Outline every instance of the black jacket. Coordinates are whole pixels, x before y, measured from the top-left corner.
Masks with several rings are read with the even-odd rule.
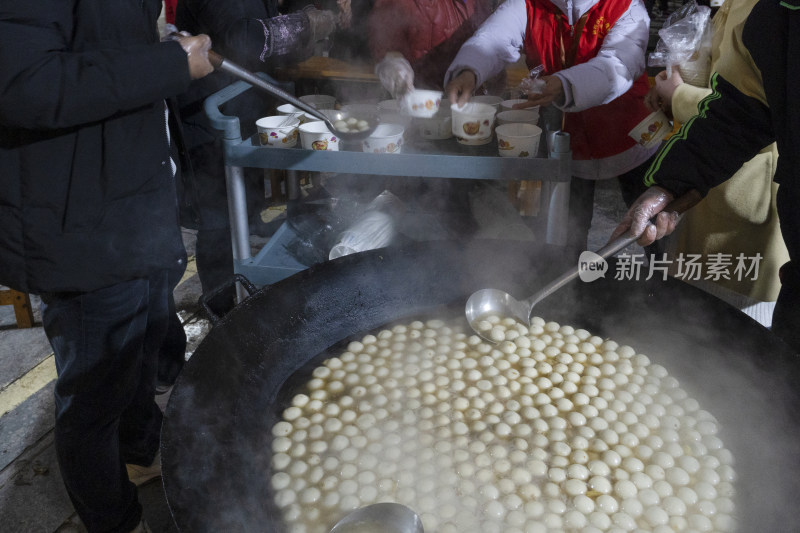
[[[175,188],[166,133],[164,98],[187,90],[190,80],[186,55],[177,42],[159,43],[155,24],[161,8],[161,0],[47,0],[43,1],[11,0],[0,3],[0,283],[26,292],[87,291],[145,275],[157,269],[174,267],[184,253],[177,219]]]

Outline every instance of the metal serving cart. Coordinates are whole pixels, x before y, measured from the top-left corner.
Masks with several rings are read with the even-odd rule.
[[[287,170],[288,199],[297,199],[299,195],[298,171],[327,172],[372,175],[493,180],[542,180],[542,203],[539,216],[545,217],[545,239],[548,244],[564,245],[566,241],[566,224],[571,174],[571,153],[568,134],[544,127],[546,142],[541,142],[539,158],[510,158],[497,156],[496,142],[481,146],[463,146],[454,139],[435,141],[406,142],[400,154],[379,154],[356,151],[314,151],[298,147],[286,149],[260,146],[257,135],[242,138],[239,117],[222,114],[220,109],[222,105],[252,88],[247,82],[237,81],[208,97],[203,105],[213,127],[222,132],[226,183],[233,245],[234,271],[245,276],[257,285],[268,285],[308,268],[285,251],[285,243],[293,237],[290,225],[284,223],[255,257],[250,250],[244,167]],[[264,80],[274,84],[279,83],[263,73],[258,73]],[[544,121],[560,124],[560,120]]]

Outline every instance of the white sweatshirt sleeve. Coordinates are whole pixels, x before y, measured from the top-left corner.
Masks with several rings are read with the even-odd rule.
[[[478,87],[489,79],[502,71],[507,64],[516,62],[520,56],[520,51],[524,38],[527,25],[527,14],[524,0],[508,0],[497,8],[495,12],[480,26],[473,36],[464,43],[448,69],[444,81],[445,85],[456,75],[464,69],[472,70],[476,74]]]

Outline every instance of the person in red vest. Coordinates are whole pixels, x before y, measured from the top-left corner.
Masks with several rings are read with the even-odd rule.
[[[564,113],[563,130],[570,134],[573,157],[573,178],[570,189],[570,226],[568,246],[570,251],[585,250],[593,211],[595,180],[618,177],[624,198],[629,206],[641,191],[642,177],[657,146],[648,148],[637,143],[627,133],[651,113],[643,102],[650,88],[644,66],[649,34],[649,18],[643,3],[637,0],[506,0],[461,48],[447,71],[445,90],[451,102],[463,104],[484,81],[520,58],[520,50],[524,51],[528,67],[544,66],[544,86],[542,92],[529,94],[527,103],[521,106],[555,106]]]
[[[426,0],[377,0],[371,9],[368,20],[369,47],[372,58],[376,64],[376,72],[384,87],[396,98],[413,87],[442,90],[445,72],[461,46],[491,14],[493,1],[485,0],[446,0],[434,2]]]

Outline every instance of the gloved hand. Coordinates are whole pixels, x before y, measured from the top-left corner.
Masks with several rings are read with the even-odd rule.
[[[308,18],[310,34],[309,45],[312,45],[327,38],[336,30],[337,24],[337,16],[331,11],[317,9],[312,5],[308,5],[302,10]]]
[[[337,5],[339,9],[338,19],[338,23],[341,28],[348,29],[352,22],[352,13],[351,0],[337,0]]]
[[[414,74],[410,64],[400,53],[390,52],[375,66],[374,71],[382,85],[394,98],[399,99],[409,91],[413,89],[414,79]]]
[[[208,35],[203,34],[195,36],[180,36],[177,40],[187,54],[189,66],[190,75],[192,79],[198,79],[204,77],[214,71],[214,68],[209,61],[208,53],[211,48],[211,40]]]
[[[676,211],[666,212],[662,210],[675,198],[670,192],[658,186],[651,186],[633,203],[621,222],[613,232],[610,241],[624,234],[633,235],[640,235],[637,243],[642,246],[647,246],[673,232],[679,220],[679,215]],[[654,224],[650,219],[657,217]]]

